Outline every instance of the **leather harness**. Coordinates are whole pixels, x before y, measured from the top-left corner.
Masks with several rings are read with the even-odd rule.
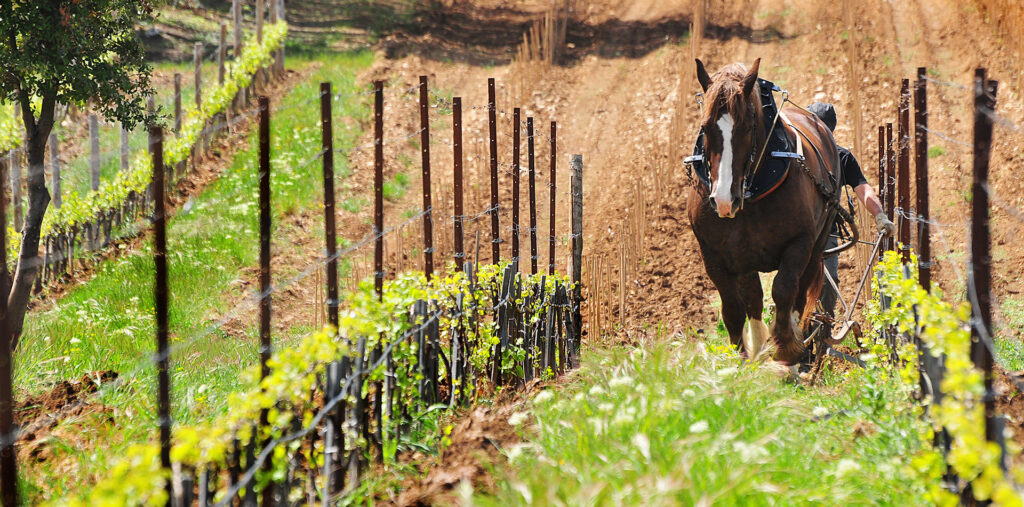
[[[810,178],[816,190],[825,200],[826,208],[823,217],[824,223],[819,225],[819,233],[814,246],[815,251],[823,251],[833,222],[837,214],[850,223],[854,223],[852,218],[840,204],[841,184],[842,180],[840,164],[836,163],[828,185],[817,178],[804,163],[805,159],[803,138],[807,138],[808,142],[822,166],[827,166],[822,154],[806,134],[795,125],[781,110],[788,102],[799,108],[805,110],[788,99],[788,93],[772,83],[759,79],[763,93],[774,99],[772,92],[782,91],[783,102],[778,108],[756,162],[752,150],[744,170],[739,209],[742,209],[745,201],[755,202],[773,193],[788,178],[789,167],[795,161]],[[783,172],[770,187],[754,195],[750,191],[752,182],[763,164],[765,153],[771,140],[774,130],[780,119],[793,131],[796,144],[795,152],[783,151],[771,151],[770,156],[776,159],[790,159]],[[710,179],[710,168],[704,153],[706,134],[702,129],[699,133],[695,151],[701,151],[684,159],[688,172],[688,178],[693,179],[693,173],[696,172],[698,181],[710,191],[712,186]],[[701,170],[693,171],[696,164],[700,164]],[[698,97],[698,104],[703,108],[703,101]]]

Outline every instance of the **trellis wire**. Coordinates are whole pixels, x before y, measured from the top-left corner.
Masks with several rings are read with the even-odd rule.
[[[81,398],[77,403],[86,403],[95,396],[100,396],[136,378],[138,372],[156,362],[166,362],[174,353],[210,334],[249,307],[270,297],[272,293],[281,290],[317,272],[323,264],[350,254],[371,242],[379,243],[381,238],[412,223],[430,213],[430,208],[413,215],[397,226],[383,230],[375,230],[362,240],[335,253],[316,260],[304,270],[281,284],[270,286],[240,303],[218,320],[190,338],[174,344],[150,358],[142,359],[134,367],[114,381],[103,385],[89,396]],[[574,358],[579,350],[579,294],[571,295],[569,287],[556,284],[553,292],[542,302],[549,311],[547,330],[544,334],[544,351],[536,351],[543,365],[560,373],[564,372],[567,365],[577,363]],[[489,310],[502,311],[515,332],[526,332],[532,325],[514,320],[522,318],[522,312],[505,310],[520,289],[518,278],[511,275],[513,266],[506,268],[505,280],[493,306]],[[349,376],[340,392],[329,398],[329,405],[320,409],[314,424],[285,436],[289,439],[297,439],[311,432],[316,425],[326,417],[327,413],[341,402],[354,376]],[[232,480],[235,485],[232,495],[244,489],[251,489],[251,481],[260,465],[266,458],[272,448],[285,440],[277,439],[262,451],[258,463],[249,458],[251,466],[241,480]],[[476,214],[460,217],[463,222],[472,222],[484,216],[492,215],[501,208],[496,204]],[[376,356],[371,372],[388,359],[391,347],[408,337],[408,333]],[[323,158],[328,148],[324,148],[299,163],[300,169]],[[6,434],[0,437],[0,444],[13,444],[24,431],[19,430],[12,434]],[[210,499],[209,491],[205,489],[211,479],[208,473],[200,477],[201,497]],[[455,364],[442,353],[441,357],[446,360],[449,382],[455,382]],[[501,370],[499,353],[494,364],[494,373],[499,383],[506,380]],[[582,253],[582,245],[575,240],[582,239],[580,234],[568,234],[564,238],[573,238],[573,250]],[[191,487],[175,483],[174,494],[191,494]],[[523,380],[529,380],[535,372],[532,366],[524,365]],[[504,329],[502,337],[503,343],[511,339],[507,325],[503,324],[498,327]],[[182,479],[183,470],[175,464],[174,478]],[[466,310],[460,303],[454,318],[461,318]],[[540,294],[544,285],[542,281],[535,293]],[[425,131],[421,129],[405,137],[411,137]],[[162,168],[156,166],[154,173],[163,174]],[[439,313],[428,319],[436,322]],[[379,149],[381,145],[378,141],[373,144]],[[473,306],[473,312],[481,310]],[[551,316],[558,313],[553,322]],[[365,372],[357,367],[357,373]],[[528,357],[532,357],[533,352],[528,352]],[[451,395],[455,397],[453,385]],[[380,401],[375,404],[379,410]],[[541,325],[536,332],[541,333]],[[355,147],[350,153],[361,147]],[[575,282],[578,291],[579,282]],[[251,455],[251,449],[245,453]],[[574,200],[574,209],[577,204]]]
[[[965,295],[972,308],[970,323],[973,339],[970,354],[983,379],[984,392],[977,402],[985,404],[985,437],[1005,450],[1002,428],[1006,425],[995,409],[996,394],[993,390],[994,368],[999,362],[993,333],[992,312],[994,299],[991,290],[990,224],[990,201],[1018,220],[1024,222],[1024,213],[998,197],[988,182],[988,168],[992,142],[992,125],[997,124],[1016,131],[1016,125],[995,113],[996,82],[987,79],[985,69],[976,69],[973,93],[974,141],[970,143],[944,135],[919,125],[920,133],[930,132],[945,140],[973,148],[972,216],[970,223],[971,256],[967,261],[966,277],[957,262],[948,262],[958,279],[965,280]],[[943,358],[932,356],[922,344],[915,329],[908,333],[921,348],[919,365],[921,394],[933,397],[936,403],[943,395],[941,385],[944,367]],[[944,224],[924,216],[899,208],[895,216],[903,223],[918,223],[929,227],[919,229],[926,235],[934,230],[946,253],[953,252],[943,230],[951,226],[960,227],[967,224]],[[943,478],[945,486],[961,494],[961,501],[967,503],[974,502],[972,485],[947,471]],[[949,452],[950,436],[944,431],[937,432],[935,444],[945,454]],[[966,87],[926,77],[925,68],[918,69],[919,82],[926,81],[961,89]],[[1024,391],[1024,384],[1011,376],[1010,381],[1019,389]],[[910,277],[909,265],[904,258],[904,276]],[[932,259],[927,259],[928,267],[935,262],[933,254]],[[928,145],[926,137],[919,147]],[[905,185],[901,185],[901,195],[906,191]]]

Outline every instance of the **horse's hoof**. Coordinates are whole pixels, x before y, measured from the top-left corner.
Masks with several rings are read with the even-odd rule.
[[[796,382],[799,378],[799,373],[796,365],[792,365],[781,361],[767,361],[766,366],[782,380],[788,382]]]

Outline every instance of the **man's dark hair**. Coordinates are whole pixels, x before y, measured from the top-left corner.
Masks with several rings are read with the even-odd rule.
[[[834,132],[837,122],[837,118],[835,110],[832,104],[828,103],[815,102],[808,107],[807,109],[821,119],[830,130]]]

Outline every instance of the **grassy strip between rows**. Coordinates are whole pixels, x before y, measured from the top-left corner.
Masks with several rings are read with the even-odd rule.
[[[102,477],[129,445],[155,438],[155,370],[150,360],[154,350],[152,246],[146,241],[139,250],[99,265],[94,279],[74,289],[49,310],[30,314],[16,360],[16,387],[20,398],[46,389],[55,381],[76,378],[96,370],[115,370],[124,377],[120,388],[104,391],[98,399],[108,407],[92,416],[61,422],[45,443],[54,456],[40,462],[29,462],[22,470],[23,489],[34,503],[80,490]],[[227,408],[227,395],[245,386],[239,374],[258,360],[256,331],[244,312],[238,331],[206,330],[209,323],[243,300],[245,293],[238,282],[249,278],[244,271],[256,264],[258,251],[256,143],[254,128],[249,149],[238,153],[230,166],[195,199],[169,221],[170,326],[172,333],[172,410],[176,424],[190,424],[217,416]],[[372,53],[360,52],[317,56],[322,66],[279,101],[273,101],[271,127],[272,200],[275,231],[282,217],[319,208],[322,184],[319,164],[301,165],[320,151],[318,83],[331,80],[335,91],[335,146],[344,149],[354,146],[369,115],[364,92],[356,82],[356,74],[372,63]],[[310,330],[308,326],[274,338],[279,343],[290,343]],[[347,159],[336,159],[338,178],[348,177]],[[286,268],[274,268],[275,279],[290,275]],[[310,62],[291,59],[290,65],[305,66]]]
[[[548,389],[532,399],[532,413],[513,414],[510,423],[521,426],[526,442],[506,450],[509,461],[497,491],[476,495],[464,488],[465,499],[480,505],[791,505],[834,504],[909,505],[918,504],[957,505],[958,497],[941,486],[947,463],[978,500],[992,500],[994,505],[1020,506],[1020,494],[998,467],[999,449],[984,440],[981,375],[970,360],[969,306],[953,307],[921,289],[914,274],[906,279],[897,254],[885,257],[868,316],[875,329],[891,324],[903,332],[917,331],[933,353],[946,353],[943,402],[931,408],[927,417],[912,396],[918,382],[916,361],[903,361],[897,368],[887,361],[888,349],[876,336],[864,370],[838,362],[826,366],[818,387],[809,388],[787,382],[769,367],[741,362],[722,334],[701,343],[679,337],[634,348],[590,351],[576,381],[563,389]],[[952,450],[946,459],[932,445],[934,433],[944,426],[952,434]],[[878,294],[891,296],[895,304],[883,312],[878,306]],[[901,357],[916,357],[909,343],[900,352]],[[1011,458],[1018,451],[1008,442]]]
[[[100,181],[114,179],[120,170],[121,126],[115,121],[107,121],[101,117],[99,123],[100,169]],[[61,168],[61,184],[63,192],[75,192],[81,195],[87,194],[91,188],[90,155],[87,139],[80,139],[83,149],[76,157],[64,163]],[[181,91],[181,101],[184,107],[194,103],[194,67],[192,62],[165,62],[153,63],[154,75],[170,76],[177,72],[184,76]],[[171,135],[173,120],[174,91],[173,86],[154,87],[155,104],[163,114],[168,115],[167,135]],[[136,125],[134,129],[128,132],[129,164],[133,161],[131,154],[147,149],[148,132],[144,125]],[[218,69],[216,64],[205,62],[202,68],[202,87],[207,91],[217,86]],[[55,129],[62,147],[76,139],[71,136],[81,133],[70,129]],[[3,131],[3,109],[0,105],[0,132]],[[19,121],[17,125],[19,129],[23,130]],[[226,130],[226,126],[221,125],[221,130]],[[81,121],[86,122],[86,118],[82,116]]]
[[[757,363],[740,366],[740,358],[721,336],[704,343],[680,337],[634,348],[591,351],[586,357],[577,379],[563,390],[544,390],[532,401],[533,417],[514,414],[510,423],[523,425],[525,443],[507,450],[509,465],[497,492],[474,499],[479,505],[701,505],[916,504],[927,488],[907,468],[909,458],[920,451],[922,426],[907,400],[908,391],[898,380],[877,369],[847,369],[844,373],[825,372],[822,386],[810,388],[785,382],[779,374]]]
[[[0,104],[0,154],[18,147],[21,143],[24,136],[24,128],[21,117],[19,108],[13,103],[7,104]]]

